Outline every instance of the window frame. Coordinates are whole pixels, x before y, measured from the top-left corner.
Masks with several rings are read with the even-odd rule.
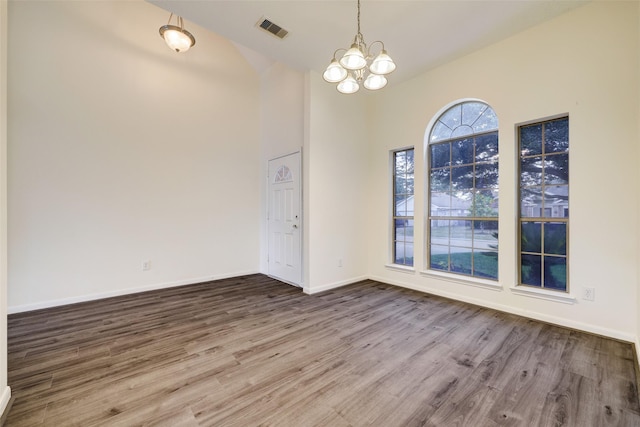
[[[493,221],[499,226],[499,205],[495,210],[495,215],[487,216],[476,216],[474,211],[471,216],[450,216],[432,215],[432,189],[431,176],[432,170],[431,147],[438,144],[447,144],[467,138],[474,138],[474,150],[471,163],[473,184],[470,193],[475,195],[481,191],[491,191],[499,201],[499,190],[498,179],[500,171],[499,150],[499,125],[497,116],[491,105],[484,101],[477,99],[464,99],[452,103],[444,107],[432,119],[425,135],[425,173],[426,189],[425,193],[427,196],[425,217],[425,240],[423,244],[425,251],[424,264],[425,268],[424,275],[453,279],[458,282],[492,289],[499,286],[499,262],[497,263],[496,278],[478,274],[474,267],[474,260],[472,255],[469,274],[451,269],[451,261],[449,257],[448,270],[432,268],[431,262],[432,244],[431,240],[432,234],[431,221],[441,219],[451,221],[457,220],[464,221],[471,221],[471,225],[477,221]],[[494,127],[476,130],[475,128],[467,134],[455,135],[456,128],[451,129],[451,138],[433,137],[436,126],[451,110],[459,106],[464,119],[463,106],[469,103],[477,103],[486,106],[480,113],[474,123],[489,109],[495,121]],[[479,161],[476,157],[475,146],[475,138],[496,134],[496,143],[495,160],[488,162]],[[495,164],[497,188],[485,189],[476,186],[476,165],[484,165],[487,164]],[[451,172],[454,168],[454,164],[449,164],[449,182],[452,183]],[[452,245],[450,240],[447,246],[450,258]],[[497,247],[493,251],[499,259],[499,251]],[[469,252],[473,253],[475,248],[474,242]],[[475,236],[475,225],[472,225],[472,231]],[[461,120],[460,127],[465,125]]]
[[[525,294],[557,295],[559,302],[572,302],[570,282],[570,190],[571,183],[570,174],[570,117],[568,113],[517,124],[515,131],[516,137],[517,191],[517,281],[515,289]],[[540,216],[523,216],[523,202],[522,189],[530,186],[522,185],[522,157],[540,157],[543,165],[547,155],[558,156],[563,154],[567,155],[567,184],[546,184],[543,169],[540,188],[542,192],[548,185],[555,186],[567,186],[567,206],[561,206],[562,216],[546,216],[547,208],[544,204],[544,196]],[[567,147],[565,151],[547,153],[544,140],[545,126],[549,123],[561,120],[567,120]],[[564,258],[565,262],[565,279],[566,285],[564,290],[551,287],[544,287],[545,277],[545,256]],[[555,223],[565,223],[565,246],[564,255],[545,252],[544,233],[544,224],[552,224]],[[522,128],[540,125],[542,137],[540,154],[532,154],[528,156],[522,156]],[[522,254],[540,256],[540,286],[523,283],[522,276]],[[540,252],[522,250],[523,228],[523,223],[541,223]],[[541,215],[544,208],[545,215]],[[555,299],[554,296],[547,299]],[[563,297],[568,301],[562,301]]]
[[[390,151],[391,174],[391,206],[390,237],[391,249],[390,253],[391,259],[389,266],[404,269],[413,269],[415,266],[415,146],[407,147],[396,149]],[[406,192],[402,193],[396,193],[397,172],[396,163],[396,158],[399,153],[407,153],[411,151],[413,154],[413,169],[410,174],[413,181],[413,191],[410,193]],[[413,215],[406,215],[406,206],[405,209],[405,215],[397,215],[397,208],[396,195],[406,195],[406,198],[413,197],[414,203]],[[397,240],[396,221],[413,221],[413,228],[410,242],[404,238],[401,241]],[[405,254],[403,259],[407,260],[406,253],[407,242],[411,244],[413,255],[411,258],[411,263],[398,263],[396,253],[398,242],[402,242],[405,248]],[[406,171],[404,175],[410,175]]]

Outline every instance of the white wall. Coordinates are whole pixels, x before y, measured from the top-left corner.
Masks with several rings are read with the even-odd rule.
[[[640,192],[638,177],[639,106],[638,101],[638,2],[594,2],[454,62],[447,64],[406,83],[389,88],[377,99],[372,144],[373,162],[369,177],[370,185],[381,190],[372,194],[369,210],[369,230],[388,230],[390,196],[387,190],[389,177],[388,156],[391,149],[413,144],[417,153],[424,154],[424,135],[429,121],[446,104],[462,98],[478,98],[490,103],[500,119],[500,283],[502,290],[498,292],[420,275],[419,271],[424,269],[424,157],[416,155],[416,272],[408,274],[387,269],[389,236],[386,232],[372,232],[369,256],[369,274],[377,279],[599,333],[634,341],[640,327],[638,323],[638,196]],[[517,282],[517,176],[515,126],[519,123],[565,113],[570,116],[570,240],[569,273],[571,294],[579,298],[572,305],[516,295],[510,290]],[[590,302],[579,299],[584,286],[595,287],[596,301]]]
[[[6,0],[0,0],[0,415],[5,411],[12,392],[8,386],[7,365],[7,248],[7,188],[6,184],[7,176],[6,172],[7,164],[7,91],[8,15],[8,4]]]
[[[305,80],[305,75],[301,72],[288,67],[280,63],[275,63],[261,74],[260,123],[260,138],[261,142],[260,161],[261,226],[260,241],[260,272],[268,274],[267,254],[268,250],[268,240],[266,215],[268,207],[267,188],[268,160],[301,150],[304,143]]]
[[[640,232],[638,235],[638,255],[639,257],[636,263],[638,270],[637,295],[637,299],[636,314],[637,318],[636,341],[635,340],[636,348],[636,355],[640,355]],[[640,47],[640,24],[637,27],[637,36],[638,44]],[[638,96],[637,100],[638,104],[638,108],[640,111],[640,83],[638,86]],[[638,128],[638,133],[640,136],[640,117],[638,117],[636,121]],[[640,207],[639,205],[637,212],[639,224],[640,222]],[[638,22],[640,22],[640,6],[637,12]],[[640,54],[637,59],[638,63],[638,69],[640,70]],[[640,144],[640,137],[636,143]],[[640,81],[640,71],[639,72],[638,79]],[[637,160],[640,165],[640,157]],[[640,180],[636,185],[640,186]],[[638,179],[640,179],[640,174],[638,174]],[[640,360],[636,360],[636,362],[640,362]]]
[[[366,222],[366,215],[369,161],[368,163],[370,134],[367,124],[367,101],[369,97],[362,93],[347,96],[337,92],[334,85],[326,83],[319,74],[311,72],[308,78],[307,132],[304,150],[306,161],[305,205],[307,222],[305,240],[310,243],[305,254],[308,268],[305,273],[305,292],[313,293],[365,278],[367,271],[367,237],[369,233]]]
[[[198,39],[194,49],[182,55],[171,51],[159,36],[158,28],[166,22],[169,13],[143,1],[119,2],[44,1],[40,2],[11,2],[9,9],[9,184],[9,311],[19,311],[115,294],[255,272],[259,269],[260,190],[259,185],[259,77],[231,43],[186,21],[185,25]],[[151,270],[142,272],[142,261],[151,260]]]

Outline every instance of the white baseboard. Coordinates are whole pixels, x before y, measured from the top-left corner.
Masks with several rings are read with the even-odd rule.
[[[492,303],[486,301],[468,297],[431,288],[379,277],[369,277],[373,280],[426,293],[440,296],[504,312],[569,328],[583,331],[624,341],[631,343],[635,343],[638,349],[638,340],[634,335],[596,325],[573,321],[563,318],[548,315],[528,310],[520,309],[505,305]]]
[[[256,274],[259,272],[251,271],[239,272],[180,280],[178,281],[160,283],[136,287],[131,287],[105,292],[40,302],[16,306],[9,306],[7,310],[8,314],[12,314],[66,305],[131,294],[174,287],[186,285],[195,284],[241,276]]]
[[[4,413],[6,410],[11,397],[11,388],[7,385],[2,392],[0,396],[0,416],[4,415]]]
[[[363,276],[336,282],[326,284],[314,287],[304,287],[303,292],[309,295],[317,294],[318,293],[337,288],[351,284],[368,279],[368,276]]]

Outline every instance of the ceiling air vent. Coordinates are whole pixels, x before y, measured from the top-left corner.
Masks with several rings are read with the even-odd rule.
[[[258,26],[266,31],[279,38],[283,39],[289,32],[278,25],[265,18],[258,21]]]

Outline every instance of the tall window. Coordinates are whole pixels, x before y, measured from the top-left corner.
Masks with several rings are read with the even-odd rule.
[[[485,103],[473,101],[457,104],[445,111],[437,120],[429,136],[428,162],[429,168],[428,269],[496,280],[498,275],[498,120],[493,110]]]
[[[569,134],[568,117],[519,127],[520,160],[519,164],[520,186],[520,284],[553,290],[568,291],[567,268],[567,244],[569,213]]]
[[[414,225],[414,148],[393,152],[393,227],[393,262],[400,265],[413,266],[413,257],[414,239],[413,235]]]

